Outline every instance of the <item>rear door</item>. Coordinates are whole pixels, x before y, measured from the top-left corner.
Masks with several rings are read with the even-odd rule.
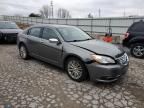
[[[42,28],[40,27],[33,27],[35,28],[31,28],[28,32],[28,43],[27,41],[28,45],[29,51],[31,54],[31,55],[38,56],[41,54],[39,53],[40,45],[41,41],[40,36],[42,32]]]
[[[42,33],[41,40],[40,54],[42,58],[46,61],[54,64],[58,64],[61,58],[62,52],[62,44],[52,43],[48,40],[51,38],[58,39],[60,42],[60,39],[58,37],[58,33],[54,30],[50,28],[44,28]]]

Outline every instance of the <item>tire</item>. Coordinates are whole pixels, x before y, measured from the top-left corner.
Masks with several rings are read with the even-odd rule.
[[[28,51],[25,45],[23,44],[21,44],[19,48],[19,54],[22,59],[27,60],[29,58]]]
[[[140,43],[139,43],[132,45],[132,46],[130,51],[132,56],[138,58],[144,58],[144,44]]]
[[[65,68],[69,77],[73,80],[79,82],[81,82],[87,79],[88,79],[88,72],[86,68],[84,63],[80,60],[74,57],[70,58],[69,58],[66,63],[65,66]]]

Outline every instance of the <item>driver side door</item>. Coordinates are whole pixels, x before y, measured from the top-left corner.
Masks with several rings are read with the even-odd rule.
[[[48,40],[51,39],[56,39],[60,41],[57,35],[56,31],[52,30],[54,29],[48,28],[43,28],[43,30],[41,38],[41,39],[40,54],[42,59],[47,62],[54,64],[58,64],[61,57],[62,51],[62,44],[52,43]]]

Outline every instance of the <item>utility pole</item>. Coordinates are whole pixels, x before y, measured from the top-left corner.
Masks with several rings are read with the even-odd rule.
[[[51,11],[52,19],[54,15],[53,10],[53,1],[51,0]]]
[[[100,7],[98,11],[99,19],[101,16],[101,12]]]

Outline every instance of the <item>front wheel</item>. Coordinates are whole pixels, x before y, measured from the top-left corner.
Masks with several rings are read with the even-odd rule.
[[[66,65],[66,70],[69,77],[73,80],[79,82],[86,80],[88,77],[88,73],[86,68],[83,62],[80,60],[76,58],[71,58],[67,60]]]
[[[138,43],[136,44],[134,44],[131,48],[131,52],[132,56],[136,57],[137,58],[144,58],[144,44]]]
[[[27,47],[26,49],[25,45],[20,45],[19,50],[19,54],[21,58],[25,60],[28,59],[29,55],[28,54]]]

